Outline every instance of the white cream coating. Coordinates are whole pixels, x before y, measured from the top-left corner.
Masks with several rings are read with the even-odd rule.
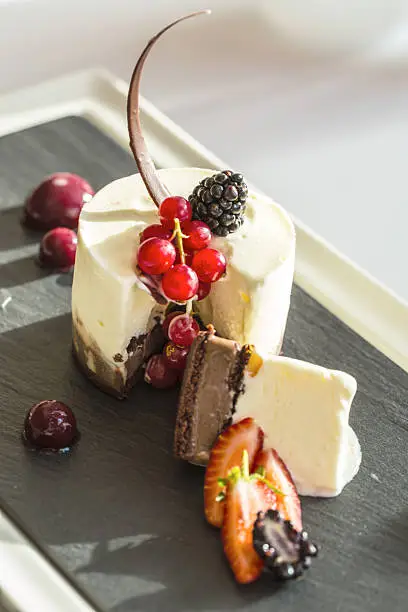
[[[113,361],[113,356],[119,353],[126,360],[126,347],[131,337],[145,332],[151,310],[157,304],[137,278],[134,271],[140,232],[148,225],[158,222],[157,208],[148,195],[140,176],[136,174],[110,183],[96,194],[84,207],[80,216],[77,253],[72,294],[72,312],[79,318],[107,361],[124,372],[124,367]],[[254,342],[261,353],[278,351],[285,327],[293,278],[295,239],[293,224],[283,209],[266,197],[249,193],[245,224],[241,229],[227,238],[214,240],[214,246],[223,250],[228,260],[227,276],[212,286],[211,294],[199,309],[206,323],[213,323],[221,335],[242,342]],[[159,170],[160,176],[172,194],[188,197],[198,182],[216,171],[191,168]]]
[[[234,421],[251,416],[265,432],[265,445],[276,449],[289,469],[301,495],[329,497],[338,495],[357,473],[361,460],[361,451],[357,436],[348,424],[351,405],[357,389],[357,382],[351,375],[290,358],[273,356],[266,359],[255,377],[245,373],[245,392],[239,399]]]
[[[254,344],[261,355],[277,354],[280,349],[289,309],[295,262],[295,233],[293,224],[285,211],[278,205],[269,199],[253,194],[249,194],[244,224],[241,229],[225,238],[218,237],[213,240],[213,246],[224,253],[228,262],[228,273],[224,279],[213,285],[210,295],[202,302],[198,303],[199,312],[206,323],[213,323],[218,333],[223,337],[237,341],[241,344]]]

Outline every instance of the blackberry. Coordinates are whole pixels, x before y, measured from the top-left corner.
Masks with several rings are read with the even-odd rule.
[[[243,223],[246,205],[245,205],[248,193],[248,188],[244,181],[242,174],[236,173],[229,170],[225,170],[202,180],[194,189],[189,198],[193,212],[193,219],[202,221],[208,224],[213,233],[218,236],[226,236],[230,233],[237,231]]]
[[[276,578],[284,580],[298,578],[311,565],[311,558],[317,556],[318,550],[317,546],[309,541],[307,532],[303,530],[299,532],[292,525],[290,521],[283,519],[278,511],[269,509],[266,513],[260,512],[254,524],[253,535],[253,544],[257,553],[264,561],[267,568],[271,570]]]

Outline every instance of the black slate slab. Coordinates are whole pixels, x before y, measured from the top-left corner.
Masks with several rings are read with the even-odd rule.
[[[110,611],[270,611],[406,611],[408,606],[408,480],[407,471],[408,425],[407,397],[408,375],[345,326],[301,290],[295,287],[284,348],[286,354],[345,370],[356,376],[359,386],[351,420],[362,444],[363,462],[359,474],[339,498],[328,500],[304,499],[304,523],[321,546],[321,555],[304,580],[278,587],[265,578],[251,587],[237,587],[224,561],[218,534],[204,523],[202,512],[202,470],[176,461],[171,454],[176,392],[160,392],[143,385],[134,390],[128,402],[120,403],[93,388],[76,369],[71,359],[70,296],[70,275],[46,275],[33,263],[39,235],[25,232],[18,224],[23,197],[44,175],[59,170],[78,172],[96,187],[135,170],[133,160],[113,142],[81,118],[70,117],[0,139],[0,302],[10,295],[13,299],[0,314],[0,496],[74,577]],[[59,398],[75,408],[83,437],[73,453],[66,456],[41,456],[27,451],[20,443],[20,431],[26,409],[34,402],[47,398]]]

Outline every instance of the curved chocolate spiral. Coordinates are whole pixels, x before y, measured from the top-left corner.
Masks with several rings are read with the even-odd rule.
[[[141,77],[145,61],[151,49],[159,38],[168,30],[179,23],[192,17],[205,14],[210,14],[211,10],[202,10],[179,18],[165,27],[159,32],[149,41],[141,54],[133,72],[130,84],[127,102],[127,114],[130,145],[132,151],[138,168],[148,192],[157,206],[170,194],[165,185],[161,182],[156,168],[147,148],[142,132],[140,120],[140,85]]]

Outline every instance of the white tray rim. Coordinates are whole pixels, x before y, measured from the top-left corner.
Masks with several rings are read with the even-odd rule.
[[[408,372],[408,304],[342,254],[298,220],[294,219],[297,235],[297,247],[295,280],[297,284],[335,315],[402,368]],[[83,116],[105,132],[124,148],[129,149],[125,110],[128,84],[103,69],[92,69],[61,77],[26,89],[0,95],[0,137],[55,119],[72,115]],[[32,547],[28,539],[0,510],[0,535],[8,534],[7,538],[0,537],[0,555],[7,556],[8,572],[0,577],[0,603],[2,598],[17,609],[26,612],[41,610],[92,610],[88,603],[68,584],[47,559]],[[230,166],[204,147],[144,98],[140,109],[147,142],[153,157],[161,167],[194,166],[222,169]],[[25,576],[25,589],[21,589],[21,576]]]

